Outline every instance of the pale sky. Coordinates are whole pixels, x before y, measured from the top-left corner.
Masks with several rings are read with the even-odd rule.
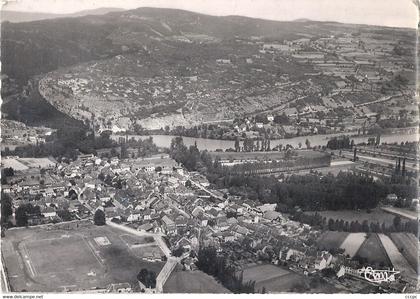
[[[126,9],[141,7],[155,7],[176,8],[218,16],[229,15],[238,15],[275,20],[293,20],[301,18],[323,21],[334,21],[348,23],[379,25],[397,27],[407,27],[416,28],[418,21],[418,9],[413,2],[418,0],[0,0],[8,3],[2,7],[7,10],[58,13],[70,13],[82,10],[104,7],[118,7]]]

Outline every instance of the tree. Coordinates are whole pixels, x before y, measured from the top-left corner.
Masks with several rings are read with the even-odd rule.
[[[177,247],[177,248],[173,250],[172,254],[174,255],[172,256],[178,257],[182,256],[182,255],[184,252],[184,248],[181,246]]]
[[[66,209],[61,210],[57,211],[57,215],[64,221],[69,221],[73,219],[72,214]]]
[[[238,152],[240,151],[240,144],[238,136],[235,140],[234,147],[235,147],[235,151]]]
[[[311,148],[311,144],[309,140],[310,139],[306,139],[305,144],[308,150],[309,149]]]
[[[141,269],[137,276],[137,280],[144,284],[146,288],[155,288],[156,286],[156,274],[154,271],[143,268],[144,269]]]
[[[99,226],[107,224],[106,223],[105,214],[103,210],[99,209],[97,209],[94,215],[94,224]]]
[[[9,195],[2,192],[1,195],[1,222],[4,223],[2,224],[7,223],[9,217],[13,214],[12,201],[11,197]]]
[[[401,227],[401,217],[399,216],[395,216],[393,220],[393,224],[396,231],[399,231]]]
[[[28,224],[28,217],[26,211],[26,210],[23,206],[19,206],[16,211],[15,215],[16,223],[17,226],[27,226]]]

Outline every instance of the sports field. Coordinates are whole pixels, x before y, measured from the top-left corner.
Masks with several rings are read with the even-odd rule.
[[[133,248],[120,237],[127,233],[108,226],[96,226],[92,224],[87,224],[77,227],[78,222],[74,222],[72,226],[65,229],[61,226],[43,226],[28,228],[7,230],[6,236],[2,241],[2,252],[10,282],[13,291],[55,291],[59,292],[66,291],[76,291],[89,290],[93,288],[105,288],[112,283],[127,282],[136,285],[136,275],[143,267],[154,271],[158,274],[163,266],[163,262],[149,262],[139,257],[138,251],[149,251],[148,246]],[[155,245],[153,251],[160,250]]]

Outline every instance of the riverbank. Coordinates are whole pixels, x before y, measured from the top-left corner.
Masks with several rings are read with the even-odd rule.
[[[329,139],[344,135],[348,136],[354,140],[355,144],[367,142],[371,135],[358,136],[353,133],[333,133],[335,134],[330,134],[303,136],[288,138],[270,140],[271,148],[273,148],[280,144],[284,146],[288,144],[292,145],[294,147],[299,147],[299,143],[303,147],[305,147],[306,138],[309,141],[311,146],[326,146]],[[183,137],[184,144],[188,146],[196,144],[199,150],[206,150],[211,151],[233,149],[234,147],[234,141],[229,140]],[[417,129],[411,128],[405,130],[406,134],[400,130],[390,134],[385,134],[381,136],[381,143],[392,143],[411,142],[418,141],[418,134]],[[118,141],[119,138],[127,136],[129,139],[133,138],[137,140],[142,139],[143,140],[152,137],[154,142],[158,147],[169,148],[173,138],[178,137],[174,135],[135,135],[131,134],[127,135],[112,134],[111,139]],[[240,146],[243,146],[243,141],[240,141]]]

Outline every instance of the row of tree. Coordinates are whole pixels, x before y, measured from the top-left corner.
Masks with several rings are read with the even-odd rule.
[[[358,220],[349,222],[342,219],[335,219],[323,217],[318,213],[312,214],[304,213],[296,213],[291,216],[292,220],[298,221],[325,230],[335,231],[354,232],[377,233],[407,232],[417,235],[418,231],[418,226],[417,221],[413,220],[403,222],[400,216],[395,216],[392,225],[386,224],[384,221],[381,225],[377,220],[377,222],[365,220],[360,223]]]

